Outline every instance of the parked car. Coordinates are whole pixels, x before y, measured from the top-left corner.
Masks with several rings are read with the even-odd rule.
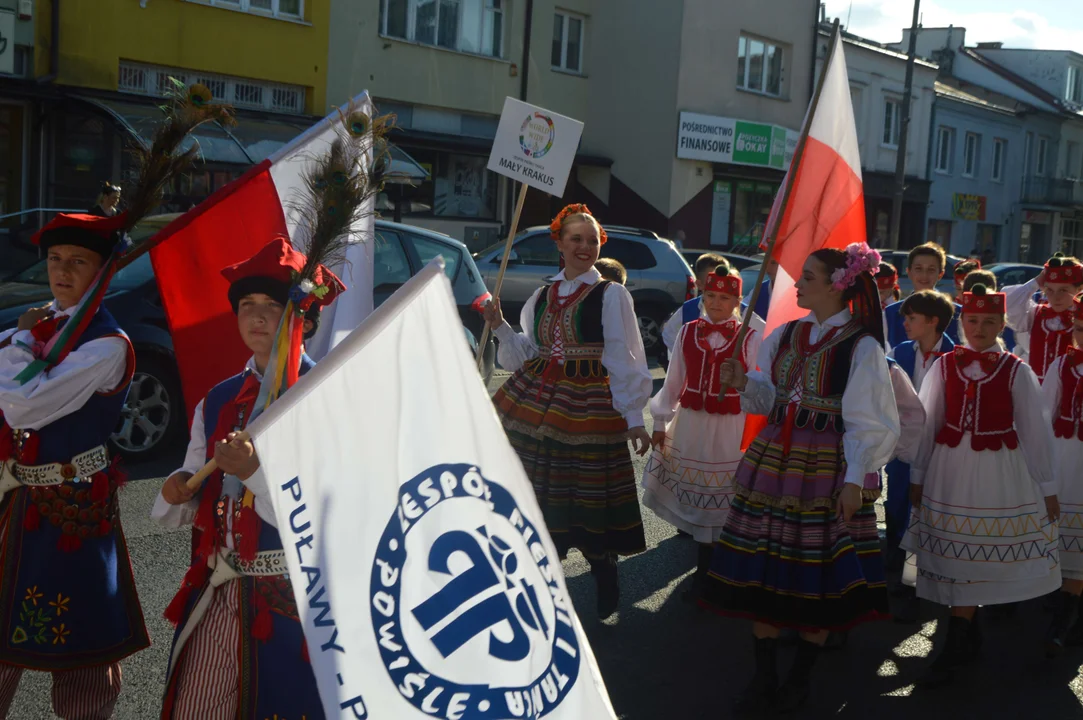
[[[601,256],[616,259],[624,265],[628,273],[627,287],[634,300],[641,336],[648,354],[656,354],[662,346],[661,329],[670,314],[695,293],[695,279],[691,269],[673,243],[649,231],[616,226],[606,226],[608,241],[601,249]],[[517,324],[523,307],[534,291],[551,280],[559,271],[559,253],[547,226],[530,227],[519,233],[514,240],[500,296],[503,313],[512,324]],[[505,245],[501,243],[483,250],[475,256],[489,290],[494,289]]]
[[[701,255],[710,252],[721,255],[726,258],[730,265],[739,271],[751,266],[759,264],[760,261],[754,259],[748,256],[727,252],[722,252],[712,249],[681,249],[680,252],[690,267],[695,268],[695,264]]]
[[[1043,271],[1043,266],[1030,264],[1016,263],[994,263],[983,268],[996,275],[998,289],[1008,286],[1024,284],[1039,275]]]
[[[136,369],[118,428],[111,437],[111,445],[130,462],[140,462],[187,437],[186,413],[168,325],[161,302],[149,255],[143,255],[115,275],[103,303],[130,337],[136,353]],[[376,220],[374,300],[377,307],[436,255],[444,256],[446,273],[451,281],[467,341],[475,355],[483,321],[474,308],[488,295],[478,269],[463,243],[448,236],[415,227]],[[51,298],[44,259],[0,284],[0,329],[13,327],[24,310],[47,303]],[[165,226],[177,215],[158,215],[147,218],[132,232],[133,240],[139,241]],[[486,383],[491,377],[495,361],[495,344],[488,340],[482,374]]]

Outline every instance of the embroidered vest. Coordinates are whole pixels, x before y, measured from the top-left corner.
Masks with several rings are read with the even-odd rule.
[[[1077,364],[1083,361],[1083,352],[1078,358],[1076,353],[1068,353],[1062,362],[1060,370],[1061,390],[1061,395],[1059,404],[1055,411],[1053,422],[1054,433],[1056,437],[1069,439],[1074,437],[1083,441],[1083,383],[1077,369]]]
[[[1004,448],[1017,449],[1018,437],[1015,430],[1012,391],[1017,370],[1022,361],[1010,353],[1002,353],[996,368],[984,378],[975,382],[964,376],[957,362],[955,352],[941,357],[940,366],[944,381],[945,401],[945,424],[936,436],[936,443],[957,448],[965,432],[971,433],[971,446],[974,451],[991,450],[996,451]]]
[[[127,349],[126,368],[120,384],[112,391],[93,394],[82,407],[52,422],[36,431],[15,431],[16,457],[19,462],[30,465],[37,465],[55,462],[67,463],[73,457],[93,448],[105,445],[118,424],[135,368],[134,352],[128,338],[111,314],[101,306],[75,344],[74,350],[93,340],[109,337],[118,337],[124,340]]]
[[[1041,304],[1036,308],[1033,323],[1030,334],[1030,346],[1028,360],[1040,381],[1044,379],[1046,371],[1056,358],[1065,353],[1072,340],[1072,330],[1071,323],[1066,323],[1066,328],[1059,331],[1048,330],[1045,326],[1045,322],[1058,314],[1045,304]]]
[[[582,284],[572,293],[562,298],[558,294],[556,282],[549,286],[540,294],[535,312],[534,329],[539,349],[539,360],[545,363],[559,359],[563,361],[564,371],[568,376],[596,376],[605,374],[600,362],[604,349],[602,318],[603,297],[610,281],[601,281],[593,285]]]
[[[795,321],[788,323],[783,331],[771,370],[777,394],[774,407],[769,416],[769,422],[780,425],[784,423],[795,390],[801,391],[793,412],[793,426],[799,428],[810,427],[818,431],[832,429],[841,434],[845,429],[842,417],[842,397],[848,382],[853,353],[859,340],[869,333],[852,321],[843,326],[828,329],[824,336],[815,344],[810,341],[812,323]]]
[[[727,321],[734,327],[734,336],[716,349],[711,348],[706,339],[708,322],[702,319],[684,328],[682,350],[686,373],[685,385],[680,398],[680,406],[694,410],[702,410],[714,414],[739,414],[741,410],[739,393],[732,389],[728,390],[722,400],[717,399],[720,389],[720,368],[723,361],[732,357],[736,348],[736,334],[740,325],[736,320]],[[748,345],[754,332],[750,328],[745,336],[738,359],[744,369],[748,371]]]

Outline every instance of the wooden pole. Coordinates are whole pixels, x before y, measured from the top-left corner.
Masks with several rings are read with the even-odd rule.
[[[217,469],[217,465],[216,460],[212,458],[198,471],[193,476],[187,480],[186,485],[190,491],[194,491],[198,490],[209,475]],[[237,438],[243,442],[253,439],[246,431],[242,430],[237,432]]]
[[[810,127],[816,113],[828,69],[832,60],[840,32],[839,20],[835,19],[827,52],[796,148],[790,167],[785,179],[778,211],[772,214],[769,225],[765,230],[768,241],[764,259],[734,346],[739,351],[743,344],[761,291],[764,277],[775,247],[778,228],[785,213],[807,143]],[[720,383],[718,399],[722,400],[729,388],[728,383]]]
[[[505,245],[501,263],[493,290],[493,300],[498,300],[501,292],[504,277],[509,259],[512,243],[516,235],[528,188],[527,184],[520,182],[520,189],[510,228]],[[485,348],[490,332],[490,326],[485,322],[481,339],[478,347],[476,360],[478,368],[482,368]]]

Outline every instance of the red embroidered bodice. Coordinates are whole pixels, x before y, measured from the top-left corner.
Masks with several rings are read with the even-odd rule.
[[[1002,353],[995,367],[982,379],[972,380],[963,375],[958,358],[963,348],[958,346],[956,352],[944,355],[940,361],[945,393],[945,423],[937,435],[936,443],[957,448],[965,433],[971,433],[971,447],[976,451],[987,450],[1014,449],[1018,448],[1018,437],[1015,429],[1012,390],[1018,368],[1022,361],[1011,353]]]
[[[1061,438],[1077,438],[1083,441],[1083,383],[1076,367],[1083,362],[1083,352],[1070,347],[1062,362],[1060,370],[1061,391],[1059,405],[1054,410],[1053,426],[1055,436]]]
[[[1043,304],[1036,307],[1034,320],[1030,333],[1029,363],[1040,381],[1044,379],[1046,371],[1059,356],[1064,354],[1071,345],[1072,341],[1072,322],[1069,313],[1056,313],[1049,305]],[[1046,321],[1058,316],[1062,318],[1063,330],[1056,331],[1047,329],[1045,325]]]
[[[740,395],[733,389],[728,390],[722,400],[717,399],[720,389],[720,368],[723,361],[733,356],[735,351],[739,324],[735,318],[723,324],[732,333],[723,332],[724,343],[716,349],[711,347],[707,339],[712,327],[708,321],[700,319],[686,325],[684,332],[682,350],[686,373],[685,385],[680,398],[681,407],[716,414],[740,414]],[[746,333],[738,359],[745,370],[749,367],[748,351],[749,343],[755,331],[749,329]]]

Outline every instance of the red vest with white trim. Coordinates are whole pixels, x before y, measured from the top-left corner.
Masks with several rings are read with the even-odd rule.
[[[1060,315],[1045,303],[1036,308],[1035,315],[1030,334],[1029,362],[1040,381],[1044,379],[1046,371],[1058,357],[1064,354],[1072,342],[1072,326],[1069,318],[1064,330],[1056,331],[1046,329],[1045,321]]]
[[[682,345],[682,350],[686,371],[685,385],[680,398],[680,405],[685,408],[704,411],[713,414],[737,414],[741,412],[740,397],[736,390],[730,388],[720,402],[718,396],[720,389],[720,368],[723,361],[732,357],[736,347],[736,335],[738,324],[736,320],[729,320],[734,326],[735,336],[716,349],[711,348],[707,341],[709,323],[701,318],[685,326]],[[750,328],[746,333],[738,359],[744,369],[749,370],[748,351],[749,343],[755,331]]]
[[[1069,439],[1073,437],[1083,440],[1083,383],[1077,371],[1077,363],[1081,361],[1068,354],[1062,362],[1060,370],[1061,394],[1059,405],[1055,410],[1053,422],[1054,433],[1056,437]]]
[[[971,433],[971,446],[974,451],[991,450],[996,451],[1004,448],[1017,449],[1018,437],[1015,429],[1012,390],[1018,369],[1022,362],[1019,358],[1009,353],[1002,353],[996,367],[984,379],[972,380],[964,376],[954,353],[943,355],[939,362],[944,381],[945,403],[945,424],[936,436],[936,443],[957,448],[965,433]]]

